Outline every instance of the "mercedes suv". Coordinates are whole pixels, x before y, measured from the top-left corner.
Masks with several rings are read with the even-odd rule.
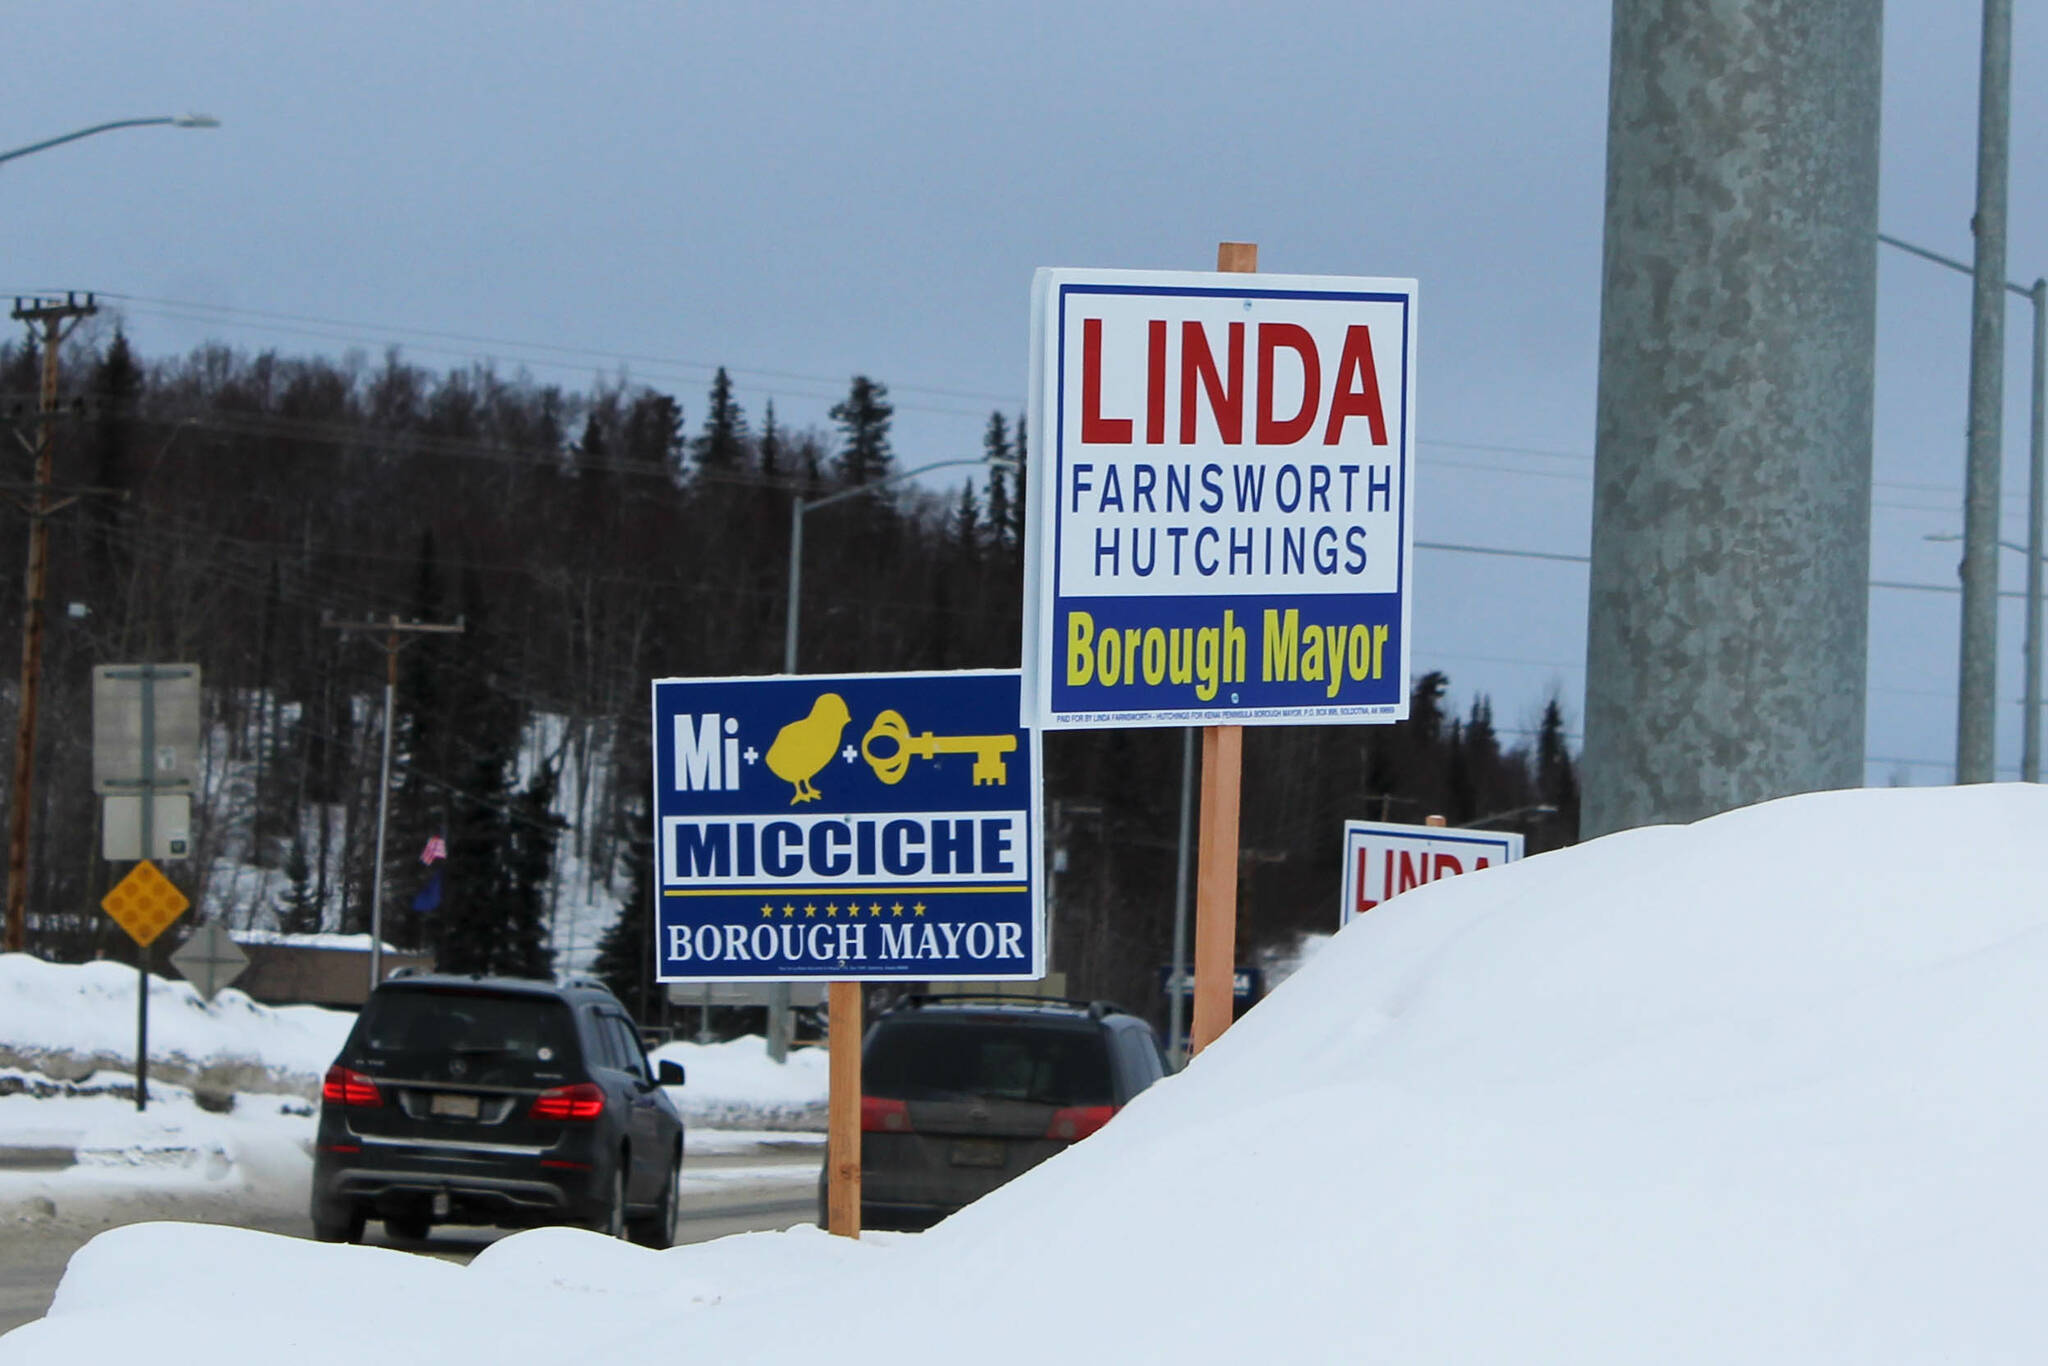
[[[661,1087],[683,1084],[683,1068],[670,1061],[651,1071],[635,1027],[614,996],[602,987],[510,979],[426,975],[393,979],[376,987],[324,1081],[316,1143],[311,1211],[316,1236],[323,1241],[358,1242],[371,1216],[398,1240],[423,1240],[436,1223],[517,1227],[574,1222],[661,1248],[673,1241],[684,1136],[682,1119]]]
[[[1150,1025],[1110,1004],[1015,997],[911,997],[877,1018],[864,1039],[862,1062],[862,1227],[909,1230],[927,1227],[1099,1129],[1126,1103],[1165,1073],[1161,1051]],[[825,1222],[822,1179],[820,1224]]]

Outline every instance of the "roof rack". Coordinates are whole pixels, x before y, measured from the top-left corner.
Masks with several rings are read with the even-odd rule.
[[[1053,1007],[1082,1011],[1091,1019],[1100,1019],[1108,1015],[1129,1013],[1122,1007],[1106,1000],[1085,1000],[1074,998],[1013,995],[994,992],[982,993],[960,992],[956,993],[911,993],[900,998],[889,1007],[889,1011],[922,1009],[927,1006],[966,1004],[983,1006],[992,1005],[1018,1009]]]

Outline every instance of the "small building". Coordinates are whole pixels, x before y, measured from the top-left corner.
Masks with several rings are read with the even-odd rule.
[[[258,1001],[271,1005],[304,1004],[348,1008],[360,1007],[368,995],[370,937],[363,934],[289,934],[249,930],[235,932],[232,937],[251,961],[234,985]],[[386,943],[382,953],[382,970],[386,978],[401,970],[431,971],[435,965],[432,953],[397,950]]]

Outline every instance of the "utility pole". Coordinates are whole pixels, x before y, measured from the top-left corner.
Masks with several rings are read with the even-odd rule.
[[[323,618],[323,626],[345,632],[383,633],[387,667],[383,712],[382,753],[378,794],[378,820],[373,869],[368,990],[373,991],[381,981],[382,913],[385,850],[398,653],[408,641],[404,637],[428,634],[462,634],[465,628],[461,618],[451,625],[401,620],[395,613],[382,620],[346,622],[334,620],[330,614]]]
[[[11,790],[5,940],[6,952],[25,952],[29,844],[48,555],[48,517],[70,500],[51,501],[60,350],[80,319],[98,312],[92,295],[68,294],[63,298],[16,299],[11,317],[26,323],[41,347],[42,369],[32,492],[28,501],[29,527],[27,563],[24,588],[22,663],[17,735]]]
[[[1981,48],[1976,212],[1972,220],[1974,243],[1964,531],[1956,782],[1988,783],[1994,778],[1999,514],[2003,388],[2012,6],[2009,0],[1984,0]]]

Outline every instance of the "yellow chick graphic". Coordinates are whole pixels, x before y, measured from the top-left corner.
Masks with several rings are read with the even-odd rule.
[[[777,776],[793,784],[795,792],[790,805],[819,799],[822,794],[809,781],[828,764],[839,747],[843,729],[850,719],[850,713],[843,699],[837,693],[825,693],[817,699],[808,716],[783,726],[765,755],[767,766]]]

